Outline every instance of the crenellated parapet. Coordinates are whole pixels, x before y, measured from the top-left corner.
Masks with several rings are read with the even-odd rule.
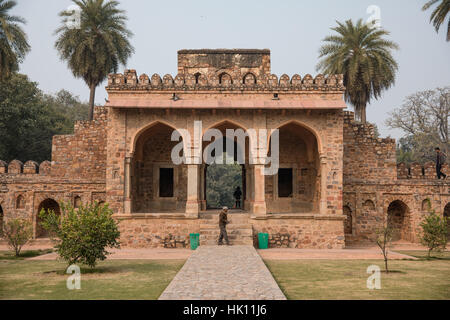
[[[44,161],[40,164],[33,160],[28,161],[24,164],[19,160],[12,160],[9,164],[1,159],[0,161],[0,174],[9,175],[34,175],[39,174],[46,175],[50,173],[51,165],[51,161]]]
[[[409,164],[402,162],[397,164],[397,178],[400,179],[423,180],[437,180],[436,167],[435,163],[430,161],[423,164],[417,163],[417,162]],[[447,163],[442,166],[441,171],[449,176],[450,173],[450,168]]]
[[[290,77],[284,74],[279,77],[274,74],[267,75],[263,74],[258,76],[250,72],[244,74],[238,73],[230,73],[224,72],[220,73],[206,74],[199,73],[195,74],[178,74],[174,77],[168,74],[161,77],[158,73],[151,76],[144,74],[138,76],[136,70],[132,69],[128,69],[122,74],[110,74],[108,77],[108,84],[106,88],[109,91],[121,90],[154,91],[172,91],[176,90],[185,91],[275,91],[279,92],[288,91],[344,91],[343,75],[332,75],[326,76],[319,74],[314,78],[308,74],[303,77],[297,74]]]

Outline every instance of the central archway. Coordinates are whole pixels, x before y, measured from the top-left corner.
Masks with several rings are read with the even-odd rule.
[[[224,120],[211,126],[205,130],[204,134],[211,129],[220,131],[222,137],[217,143],[214,139],[202,142],[202,155],[210,155],[214,158],[219,158],[211,148],[215,142],[221,147],[222,156],[223,164],[210,163],[206,160],[202,170],[201,179],[201,184],[203,187],[200,194],[200,201],[203,210],[217,209],[227,205],[230,209],[245,210],[249,209],[247,181],[249,140],[247,136],[240,140],[237,136],[227,137],[227,129],[233,130],[237,135],[246,133],[244,128],[238,124],[228,120]],[[240,201],[236,201],[235,196],[240,193]],[[234,150],[228,150],[230,146]]]

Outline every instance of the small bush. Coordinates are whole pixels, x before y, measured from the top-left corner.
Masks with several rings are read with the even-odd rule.
[[[57,215],[52,211],[46,212],[42,209],[40,216],[43,221],[41,224],[50,233],[50,237],[56,242],[56,250],[60,257],[70,265],[79,263],[87,265],[93,268],[96,264],[97,260],[105,260],[109,252],[106,251],[107,248],[119,248],[120,246],[118,239],[120,235],[117,224],[112,217],[113,211],[106,205],[100,205],[97,203],[84,205],[82,204],[75,210],[72,205],[61,203],[62,215]]]
[[[422,235],[420,238],[420,243],[428,248],[428,257],[430,257],[432,251],[440,252],[445,250],[447,241],[447,218],[441,217],[434,212],[436,211],[432,211],[429,215],[425,217],[424,221],[422,221],[420,225],[422,229]]]
[[[32,238],[33,234],[32,225],[28,220],[22,219],[9,219],[3,227],[3,235],[6,239],[10,248],[15,252],[16,257],[18,257],[23,246]]]
[[[385,266],[386,273],[389,273],[388,264],[388,248],[392,245],[393,229],[388,222],[387,225],[384,226],[378,230],[377,230],[376,234],[377,234],[376,242],[378,246],[381,250],[384,258]]]

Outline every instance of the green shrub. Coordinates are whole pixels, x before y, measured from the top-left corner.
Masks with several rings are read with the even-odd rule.
[[[432,211],[421,223],[420,225],[422,229],[422,235],[420,238],[420,243],[428,248],[428,257],[430,257],[432,251],[440,252],[445,250],[447,241],[447,218],[441,217],[434,212],[436,211]]]
[[[97,260],[105,260],[109,252],[106,251],[107,248],[119,248],[120,246],[118,239],[120,235],[116,221],[112,217],[113,211],[106,205],[100,205],[97,203],[84,205],[82,204],[75,210],[71,204],[60,203],[62,214],[58,215],[51,211],[47,212],[43,210],[40,212],[40,216],[43,221],[41,224],[50,233],[50,237],[56,242],[56,250],[60,257],[70,265],[79,263],[87,265],[93,268],[96,264]]]
[[[31,223],[27,220],[23,219],[9,219],[3,227],[3,235],[6,239],[10,248],[14,251],[16,256],[19,257],[22,246],[26,244],[33,236],[33,232]]]

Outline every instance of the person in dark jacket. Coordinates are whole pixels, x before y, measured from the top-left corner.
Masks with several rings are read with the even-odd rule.
[[[436,168],[437,178],[440,179],[441,179],[442,176],[444,180],[446,179],[446,175],[441,171],[442,167],[446,161],[444,153],[442,152],[441,151],[439,147],[438,147],[436,148],[435,148],[437,156],[436,159]]]
[[[230,245],[228,238],[227,232],[226,230],[226,226],[229,222],[227,218],[227,213],[228,209],[227,207],[223,207],[223,208],[219,215],[219,223],[220,233],[218,241],[218,245],[222,245],[223,243],[223,238],[225,238],[226,244],[229,245]]]
[[[239,186],[237,186],[235,190],[233,195],[235,199],[235,207],[237,208],[241,208],[241,200],[242,192]]]

